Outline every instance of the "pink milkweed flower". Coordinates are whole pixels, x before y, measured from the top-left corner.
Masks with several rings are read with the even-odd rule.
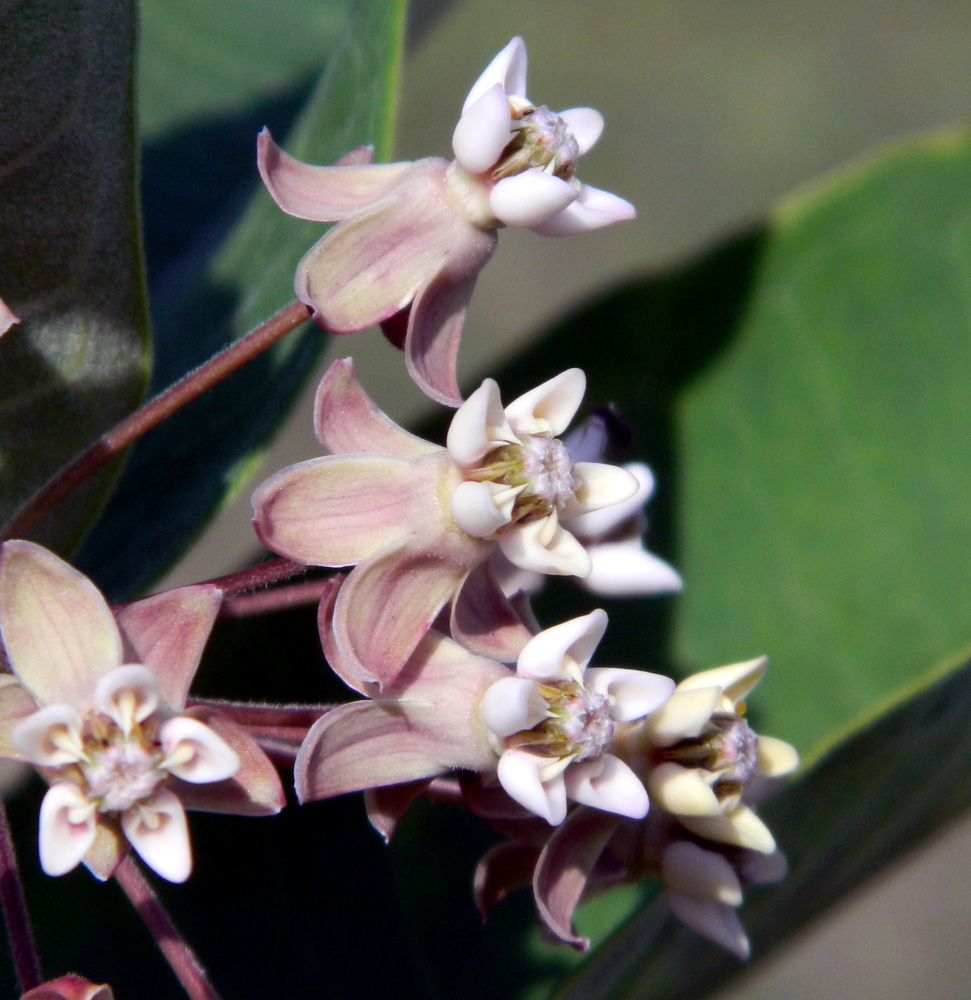
[[[456,407],[461,400],[456,380],[456,358],[464,317],[478,274],[495,251],[498,227],[524,227],[548,235],[565,235],[597,228],[634,216],[634,208],[625,200],[579,183],[574,176],[577,158],[595,143],[604,124],[598,112],[584,108],[556,114],[530,104],[525,96],[526,52],[523,41],[516,37],[497,56],[472,88],[453,136],[454,162],[439,158],[375,165],[369,148],[357,149],[332,166],[310,166],[293,159],[276,146],[266,129],[258,138],[258,168],[269,193],[284,211],[302,219],[338,223],[299,262],[295,280],[296,296],[312,309],[317,323],[334,333],[354,333],[379,322],[396,343],[403,332],[406,364],[413,379],[433,399]]]
[[[77,975],[66,975],[55,980],[44,983],[22,994],[20,1000],[113,1000],[113,993],[107,984],[97,985]]]
[[[444,449],[405,432],[375,407],[354,377],[350,361],[335,361],[321,382],[316,399],[315,423],[318,439],[332,454],[283,469],[259,487],[253,497],[255,530],[266,546],[277,553],[306,564],[333,567],[354,566],[337,599],[333,625],[342,656],[363,681],[390,684],[443,607],[454,599],[453,621],[483,617],[475,608],[465,608],[462,593],[471,574],[497,549],[522,568],[550,574],[582,576],[590,572],[590,560],[583,546],[559,524],[561,518],[623,501],[637,490],[636,478],[619,468],[599,463],[574,463],[557,435],[562,434],[582,400],[586,377],[576,368],[563,373],[502,409],[496,384],[488,379],[455,413]],[[475,602],[491,601],[477,588]],[[466,630],[455,627],[452,636],[464,636]]]
[[[30,541],[5,542],[0,551],[0,633],[12,674],[0,675],[0,755],[36,764],[50,784],[40,810],[39,848],[42,868],[50,875],[65,874],[83,860],[99,879],[110,877],[130,845],[153,870],[170,881],[183,882],[191,871],[191,854],[184,808],[255,815],[276,814],[285,802],[278,776],[261,750],[242,730],[218,713],[185,707],[188,690],[222,597],[212,585],[185,587],[135,602],[114,614],[92,582],[53,554]]]

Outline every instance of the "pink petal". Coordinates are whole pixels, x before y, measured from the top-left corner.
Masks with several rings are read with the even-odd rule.
[[[536,846],[523,842],[505,841],[489,849],[477,865],[474,878],[474,899],[484,920],[496,904],[512,891],[530,885],[539,850]]]
[[[303,163],[291,157],[275,144],[268,130],[264,128],[257,138],[257,161],[260,174],[270,194],[279,207],[292,216],[313,221],[331,222],[343,219],[371,205],[388,193],[398,179],[412,165],[407,162],[371,166],[360,151],[353,151],[354,161],[334,166],[314,166]]]
[[[594,810],[580,808],[574,811],[552,835],[541,853],[534,872],[533,886],[540,917],[552,933],[581,952],[589,947],[588,939],[578,936],[573,929],[573,915],[598,860],[620,822],[618,817]]]
[[[19,318],[14,314],[4,302],[0,298],[0,336],[2,336],[11,326],[20,322]]]
[[[470,569],[488,555],[489,545],[464,536],[467,541],[452,545],[452,552],[428,539],[421,540],[429,546],[420,550],[400,549],[380,553],[360,564],[350,575],[342,587],[335,606],[334,625],[336,641],[349,668],[365,680],[376,681],[383,689],[393,682],[410,656],[441,610],[454,596]]]
[[[587,615],[576,618],[544,630],[531,639],[520,655],[517,665],[517,675],[539,681],[577,681],[577,671],[581,673],[589,662],[606,629],[608,621],[606,613],[599,608]]]
[[[521,38],[516,36],[496,55],[471,88],[463,107],[463,113],[487,90],[496,84],[501,84],[506,93],[514,96],[525,97],[526,88],[527,56],[525,44]]]
[[[531,168],[519,173],[503,178],[496,183],[489,195],[489,206],[493,214],[506,225],[513,228],[536,228],[552,220],[578,198],[578,189],[571,183],[537,168]]]
[[[458,407],[462,402],[456,379],[457,354],[466,312],[479,272],[489,260],[497,245],[497,234],[493,231],[471,227],[466,231],[459,231],[456,235],[461,241],[448,267],[434,274],[418,293],[410,312],[405,343],[405,360],[410,375],[426,395],[447,406]]]
[[[258,744],[239,726],[215,710],[196,706],[185,714],[202,723],[224,741],[239,760],[239,767],[231,777],[209,784],[196,785],[177,781],[173,786],[185,807],[190,810],[253,816],[273,815],[279,812],[285,804],[285,797],[278,773]]]
[[[254,526],[261,541],[274,552],[306,564],[337,567],[352,565],[393,544],[400,543],[408,534],[415,504],[422,503],[431,509],[435,478],[417,474],[415,464],[405,459],[379,454],[357,454],[349,456],[333,456],[311,460],[283,469],[260,486],[253,495]],[[419,498],[419,486],[426,486],[424,497]]]
[[[180,883],[186,880],[191,872],[192,856],[185,813],[179,799],[165,788],[157,790],[150,799],[144,800],[121,815],[122,828],[129,842],[145,863],[163,878],[171,882]]]
[[[122,645],[115,619],[101,594],[88,579],[46,549],[27,541],[14,540],[3,543],[0,561],[0,629],[11,667],[23,685],[39,704],[65,703],[83,712],[90,706],[94,688],[100,678],[121,665]]]
[[[484,563],[470,573],[453,603],[450,630],[452,637],[463,646],[479,654],[504,663],[514,663],[533,635],[502,591],[495,579],[490,563]]]
[[[365,790],[365,805],[369,821],[374,828],[388,844],[396,827],[407,808],[428,786],[430,778],[416,781]]]
[[[113,1000],[113,995],[109,985],[96,985],[79,976],[73,975],[67,975],[43,984],[22,994],[20,1000]]]
[[[46,874],[56,876],[69,872],[78,865],[94,842],[97,823],[96,807],[88,802],[80,788],[71,782],[57,782],[48,789],[41,805],[39,821],[39,849],[41,865]]]
[[[538,225],[530,227],[538,234],[549,236],[563,236],[574,235],[594,230],[618,222],[635,218],[636,211],[633,205],[624,199],[605,191],[586,185],[581,185],[580,192],[574,201],[552,218]]]
[[[577,142],[579,149],[579,154],[583,155],[593,147],[601,135],[604,125],[604,120],[602,115],[594,109],[586,107],[581,107],[558,112],[559,117],[565,121],[573,137]]]
[[[25,759],[23,753],[13,744],[12,733],[22,722],[37,711],[37,704],[14,676],[7,674],[0,674],[0,757],[18,760]]]
[[[439,451],[439,447],[402,429],[377,407],[366,393],[354,375],[352,359],[336,360],[324,375],[316,394],[314,424],[317,437],[326,450],[332,454],[360,452],[374,452],[409,458]]]
[[[642,783],[627,764],[610,754],[604,754],[599,758],[571,765],[564,774],[568,797],[582,804],[637,820],[642,819],[647,815],[649,807],[648,795]]]
[[[162,698],[169,707],[177,711],[182,709],[221,603],[221,591],[209,584],[201,584],[171,590],[130,604],[119,611],[116,616],[125,642],[125,651],[128,662],[142,663],[155,674]]]
[[[472,174],[484,173],[494,165],[513,136],[510,105],[502,84],[497,82],[482,93],[462,114],[453,133],[452,144],[456,159],[463,169]]]
[[[548,433],[555,437],[560,436],[567,428],[581,405],[586,387],[586,376],[580,368],[571,368],[550,379],[516,399],[505,408],[505,414],[511,426],[517,435]]]
[[[240,768],[240,759],[230,747],[211,729],[196,719],[186,716],[178,716],[166,721],[160,728],[160,739],[165,756],[160,766],[182,780],[195,784],[218,782],[232,777]]]

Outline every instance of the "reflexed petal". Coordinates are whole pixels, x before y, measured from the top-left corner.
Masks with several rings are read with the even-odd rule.
[[[736,912],[732,907],[718,902],[676,892],[668,892],[666,898],[671,911],[686,925],[701,935],[732,952],[745,961],[750,955],[750,947],[747,937]]]
[[[508,676],[497,681],[487,689],[482,700],[481,715],[489,729],[498,736],[504,738],[519,732],[531,729],[547,718],[548,714],[546,702],[534,681],[519,676]]]
[[[11,740],[16,748],[32,762],[40,766],[55,767],[78,762],[84,755],[81,733],[83,719],[74,708],[66,705],[49,705],[26,718],[11,732]]]
[[[633,219],[637,214],[633,205],[624,199],[605,191],[583,184],[575,200],[550,220],[531,228],[538,234],[555,237],[574,235],[598,229],[617,222]]]
[[[353,565],[389,545],[401,542],[409,533],[409,524],[417,499],[415,490],[424,487],[424,502],[430,510],[435,481],[432,475],[423,482],[413,461],[388,455],[358,454],[347,456],[333,456],[310,460],[283,469],[261,485],[253,495],[254,526],[261,541],[274,552],[307,564],[334,567]]]
[[[9,674],[0,673],[0,757],[17,760],[24,759],[20,750],[13,744],[12,733],[19,725],[37,711],[37,704],[16,678]]]
[[[774,853],[776,846],[772,834],[759,817],[748,806],[739,806],[728,815],[712,816],[689,816],[679,815],[680,822],[691,831],[705,838],[768,854]]]
[[[548,433],[555,437],[561,435],[567,428],[581,405],[586,387],[586,377],[581,368],[571,368],[550,379],[516,399],[505,408],[505,416],[517,435]]]
[[[670,697],[676,687],[674,681],[662,675],[640,670],[617,668],[589,668],[584,677],[585,685],[608,697],[610,701],[610,716],[617,721],[627,722],[639,719],[656,710]]]
[[[699,736],[721,700],[721,689],[717,687],[704,687],[699,689],[685,690],[678,688],[666,702],[646,719],[644,725],[645,735],[653,745],[664,747],[669,746],[683,739]]]
[[[757,756],[758,774],[768,777],[777,777],[790,773],[798,767],[799,761],[799,754],[793,746],[781,740],[771,737],[759,735],[758,739]]]
[[[577,198],[578,189],[570,182],[535,168],[531,168],[519,173],[503,178],[496,183],[489,195],[490,210],[504,224],[513,228],[535,228],[553,219]]]
[[[641,819],[647,815],[649,807],[648,794],[640,780],[627,764],[610,754],[603,754],[598,758],[571,765],[564,774],[564,778],[568,797],[585,805],[634,819]]]
[[[722,808],[706,777],[713,781],[715,776],[700,768],[686,768],[672,762],[666,762],[651,770],[647,780],[651,799],[659,807],[678,816],[722,816]]]
[[[366,811],[371,825],[388,844],[397,825],[407,808],[427,787],[431,779],[423,779],[412,782],[406,782],[397,785],[366,789],[364,793]]]
[[[502,84],[496,83],[481,94],[462,114],[453,133],[452,144],[456,159],[463,169],[473,174],[483,173],[494,165],[513,135],[509,102]]]
[[[579,148],[579,154],[583,155],[593,147],[601,135],[604,125],[604,120],[602,115],[594,109],[585,107],[564,110],[558,113],[559,117],[566,123]]]
[[[257,159],[259,172],[271,196],[280,208],[292,216],[313,221],[331,222],[343,219],[369,206],[385,195],[404,172],[412,165],[408,162],[377,165],[371,165],[369,161],[352,165],[314,166],[303,163],[291,157],[275,144],[267,128],[259,133],[257,144]],[[363,155],[357,154],[354,159],[362,161]]]
[[[743,898],[742,887],[734,868],[722,854],[705,849],[690,841],[679,840],[666,847],[662,853],[660,878],[666,889],[712,900],[731,906],[739,906]]]
[[[95,687],[93,704],[104,714],[113,719],[127,738],[135,724],[142,722],[154,713],[159,703],[158,683],[153,673],[145,667],[137,664],[122,666],[102,678]]]
[[[159,875],[169,881],[178,883],[185,882],[192,870],[192,856],[185,813],[182,805],[173,793],[165,789],[158,789],[151,798],[138,803],[121,815],[122,828],[129,842],[145,863]]]
[[[583,462],[574,464],[572,472],[576,485],[574,495],[562,512],[564,518],[572,517],[576,505],[578,513],[589,510],[595,510],[624,502],[635,495],[638,489],[638,481],[631,473],[621,467],[608,464]]]
[[[498,778],[506,792],[517,802],[554,826],[561,824],[566,816],[566,794],[562,771],[558,772],[548,780],[543,780],[542,772],[556,761],[536,755],[525,750],[511,749],[502,754],[498,764]]]
[[[581,673],[589,662],[606,629],[608,620],[605,612],[599,608],[588,614],[543,630],[528,643],[520,655],[517,665],[517,675],[542,682],[556,681],[578,681],[577,673]]]
[[[747,696],[763,677],[768,665],[768,658],[764,656],[753,660],[716,668],[692,675],[678,685],[678,691],[688,691],[717,685],[722,689],[724,698],[730,701],[732,707]]]
[[[450,502],[450,513],[456,524],[463,532],[478,538],[489,539],[501,528],[511,522],[516,497],[524,487],[511,489],[499,483],[466,481],[459,484],[452,492]]]
[[[141,663],[155,675],[163,701],[172,709],[181,711],[220,606],[222,594],[214,585],[203,584],[174,589],[127,605],[116,614],[125,645],[126,658],[129,663]]]
[[[521,38],[516,35],[494,58],[476,81],[466,98],[463,108],[463,113],[487,90],[496,84],[500,84],[508,95],[524,97],[526,89],[527,55],[525,44]]]
[[[49,551],[30,542],[16,540],[3,543],[0,561],[0,628],[9,660],[15,674],[39,705],[65,703],[83,712],[90,706],[93,690],[99,679],[121,665],[122,645],[115,619],[101,594],[88,579]]]
[[[473,889],[476,905],[483,919],[487,917],[495,905],[513,890],[530,885],[540,848],[531,844],[515,841],[504,841],[490,848],[476,866]]]
[[[521,615],[503,592],[493,573],[493,561],[489,560],[471,572],[453,602],[450,629],[451,636],[467,649],[503,663],[514,663],[535,632],[528,627]],[[503,559],[504,566],[512,565]]]
[[[500,393],[497,383],[488,377],[462,404],[453,416],[449,427],[446,445],[450,457],[459,467],[468,468],[478,465],[486,455],[497,447],[518,441],[516,435],[506,419],[506,414],[502,407]]]
[[[580,581],[581,586],[594,593],[606,596],[641,596],[679,592],[684,584],[679,574],[666,562],[644,549],[638,537],[620,542],[607,542],[588,545],[587,550],[591,560],[592,568],[590,574]],[[571,520],[569,524],[572,530],[575,522]]]
[[[77,866],[94,842],[97,823],[96,806],[88,802],[79,787],[69,782],[57,782],[48,789],[40,808],[39,825],[39,850],[41,865],[46,874],[56,876],[64,874]]]
[[[400,427],[376,406],[364,390],[354,375],[352,359],[346,358],[333,363],[323,377],[316,393],[314,424],[317,438],[327,451],[332,454],[363,452],[383,453],[404,458],[412,458],[440,450],[438,446],[419,438]]]
[[[500,548],[505,557],[521,568],[545,574],[586,577],[592,565],[586,549],[566,530],[558,525],[554,515],[542,519],[517,525],[500,535],[498,539]]]
[[[183,715],[167,720],[160,728],[160,738],[165,756],[160,766],[185,781],[195,784],[218,782],[233,776],[238,771],[241,762],[238,756],[215,732],[198,720]]]

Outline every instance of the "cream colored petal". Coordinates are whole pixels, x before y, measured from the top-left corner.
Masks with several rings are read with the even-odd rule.
[[[686,768],[673,762],[666,762],[650,771],[647,781],[650,797],[656,805],[680,818],[684,816],[699,817],[709,816],[722,817],[721,804],[709,784],[716,778],[711,773],[699,768]]]
[[[175,883],[185,882],[192,870],[192,857],[185,812],[177,797],[166,789],[159,789],[151,798],[137,804],[122,814],[121,819],[122,828],[129,842],[145,863],[164,879]]]
[[[195,784],[201,784],[221,781],[233,776],[240,768],[240,758],[228,744],[210,728],[198,720],[183,715],[165,721],[160,730],[160,738],[165,756],[160,766],[185,781]]]
[[[679,691],[719,686],[733,705],[744,699],[763,677],[768,666],[768,658],[763,656],[752,660],[712,669],[690,676],[679,684]]]
[[[799,755],[797,750],[791,745],[781,740],[771,737],[759,735],[758,739],[757,758],[758,773],[768,777],[778,777],[794,771],[799,766]]]
[[[773,853],[776,848],[774,839],[768,828],[752,810],[745,806],[739,806],[728,816],[710,817],[678,816],[679,820],[687,828],[700,836],[713,840],[769,854]]]
[[[621,467],[603,463],[579,462],[573,466],[572,472],[575,484],[573,503],[562,512],[565,519],[587,511],[593,511],[623,503],[638,493],[638,480],[632,473]]]
[[[501,534],[498,539],[500,548],[506,558],[522,569],[553,575],[569,575],[583,577],[590,572],[591,564],[587,550],[566,530],[559,525],[554,514],[545,518],[523,524],[517,524]]]
[[[84,755],[81,733],[83,719],[76,710],[66,705],[49,705],[31,715],[13,729],[11,739],[15,747],[31,761],[39,766],[58,767],[80,761]]]
[[[39,821],[39,850],[41,865],[46,874],[53,876],[65,874],[77,866],[94,842],[97,825],[96,807],[87,800],[79,787],[69,782],[57,782],[48,789],[41,806]]]
[[[640,670],[620,668],[591,668],[585,673],[584,684],[609,698],[611,717],[618,721],[627,722],[642,718],[658,709],[674,692],[674,681],[662,675]]]
[[[456,464],[463,468],[470,468],[478,465],[487,454],[501,445],[516,442],[517,438],[503,411],[498,385],[493,379],[487,379],[459,407],[451,421],[446,442],[449,455]]]
[[[635,819],[642,819],[647,815],[649,808],[648,794],[640,780],[627,764],[610,754],[604,754],[596,759],[574,764],[564,773],[567,796],[573,800],[587,806]]]
[[[450,503],[450,512],[457,526],[466,533],[478,538],[490,538],[501,528],[511,522],[516,497],[524,487],[510,489],[497,483],[466,481],[459,484],[452,492]]]
[[[721,697],[721,687],[707,687],[685,690],[679,685],[665,704],[645,720],[643,731],[647,739],[656,746],[670,746],[683,739],[698,736],[707,724]]]
[[[158,684],[154,674],[141,664],[123,665],[100,679],[94,691],[94,705],[117,724],[127,738],[135,724],[142,722],[155,712],[159,703]]]
[[[516,435],[550,433],[555,437],[561,435],[568,427],[582,402],[586,386],[586,375],[580,368],[570,368],[516,399],[505,408],[505,414]]]
[[[517,662],[517,676],[545,682],[572,681],[578,682],[582,679],[583,671],[591,658],[606,629],[608,621],[606,613],[599,608],[588,614],[545,629],[528,642],[521,652]]]

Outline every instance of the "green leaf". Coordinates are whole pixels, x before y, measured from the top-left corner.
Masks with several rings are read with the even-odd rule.
[[[174,559],[214,511],[240,484],[239,470],[246,467],[282,418],[325,342],[317,328],[289,336],[139,443],[109,508],[80,559],[110,594],[129,594],[144,587]],[[322,234],[321,226],[286,217],[259,187],[222,248],[194,272],[189,259],[164,298],[164,309],[156,312],[159,359],[155,379],[166,384],[292,300],[293,271],[300,257]],[[358,5],[285,145],[294,156],[313,162],[326,164],[361,143],[374,143],[378,159],[387,158],[390,149],[403,31],[404,1]],[[252,175],[256,184],[254,128]]]
[[[148,381],[147,321],[137,227],[132,89],[135,24],[132,4],[123,0],[90,0],[66,6],[56,0],[33,0],[15,5],[3,15],[4,55],[0,65],[0,87],[5,108],[0,142],[0,295],[21,319],[0,342],[0,524],[68,459],[136,406]],[[117,465],[88,481],[39,526],[33,537],[61,551],[71,550],[96,514],[117,471]]]

